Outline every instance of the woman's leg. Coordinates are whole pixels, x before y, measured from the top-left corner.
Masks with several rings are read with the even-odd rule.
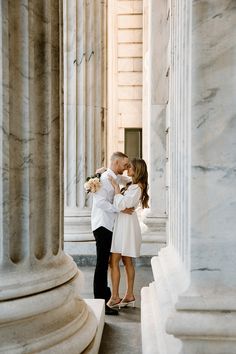
[[[135,269],[133,263],[132,258],[127,256],[122,256],[122,260],[124,264],[126,273],[126,283],[127,287],[126,289],[126,293],[123,299],[123,300],[130,301],[134,300],[135,299],[133,291],[135,274]]]
[[[121,254],[116,253],[112,253],[111,255],[110,264],[111,272],[112,288],[112,292],[111,299],[114,300],[120,300],[119,293],[120,274],[120,271],[119,262],[121,258]]]

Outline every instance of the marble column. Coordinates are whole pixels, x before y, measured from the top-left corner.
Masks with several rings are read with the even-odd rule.
[[[168,100],[165,107],[166,121],[166,159],[167,212],[168,216],[166,229],[167,239],[167,247],[161,249],[157,257],[153,257],[151,261],[154,279],[150,286],[142,289],[142,332],[143,354],[149,354],[156,352],[162,354],[175,354],[180,353],[181,341],[168,334],[166,330],[166,323],[173,310],[178,294],[186,288],[189,278],[188,274],[189,268],[189,239],[188,226],[189,220],[188,215],[189,199],[189,170],[188,166],[190,155],[189,134],[190,101],[191,97],[190,86],[190,56],[191,50],[189,38],[190,26],[189,6],[180,1],[176,2],[163,0],[155,10],[154,17],[162,8],[162,15],[159,21],[153,29],[154,38],[161,31],[169,32],[169,41],[167,45],[166,60],[168,66],[157,67],[156,71],[163,75],[169,75]],[[156,45],[161,47],[161,39]],[[164,30],[164,26],[169,27]]]
[[[97,328],[97,322],[93,313],[79,295],[80,281],[81,276],[74,262],[63,250],[63,117],[61,97],[62,87],[61,82],[62,62],[60,58],[59,44],[61,39],[60,30],[61,5],[59,1],[51,0],[40,1],[34,0],[8,0],[0,3],[0,178],[0,321],[1,353],[80,353],[93,341]]]
[[[182,348],[181,353],[224,354],[235,354],[236,328],[236,302],[235,298],[236,288],[236,279],[234,271],[236,267],[235,252],[236,248],[235,229],[236,198],[235,147],[236,124],[235,111],[235,101],[236,79],[235,75],[236,31],[235,25],[236,17],[236,9],[234,1],[205,1],[192,2],[191,11],[192,22],[191,31],[192,51],[191,78],[191,124],[188,128],[191,140],[191,159],[189,163],[190,182],[189,211],[189,231],[191,246],[189,253],[190,262],[189,267],[189,283],[185,292],[180,293],[174,311],[167,324],[167,330],[182,340]]]
[[[146,227],[143,237],[144,240],[154,240],[163,245],[166,240],[165,236],[167,213],[166,197],[167,193],[166,168],[167,155],[166,146],[166,117],[168,98],[168,79],[169,66],[167,53],[168,53],[169,34],[168,29],[169,18],[168,13],[168,7],[166,2],[152,0],[150,1],[144,1],[144,71],[143,94],[143,143],[144,157],[148,164],[149,176],[150,209],[145,210],[143,214],[143,221]]]
[[[198,1],[176,0],[171,2],[171,36],[170,101],[169,109],[170,115],[170,185],[168,235],[168,247],[161,250],[160,255],[152,260],[155,281],[148,288],[144,288],[142,294],[151,299],[152,306],[145,303],[146,313],[150,312],[154,305],[156,310],[152,319],[155,329],[153,344],[161,354],[231,354],[235,353],[236,329],[236,302],[235,251],[236,247],[235,228],[236,197],[235,150],[236,121],[235,116],[235,97],[236,83],[235,76],[236,30],[235,26],[236,10],[234,1]],[[151,353],[147,345],[143,353]],[[149,336],[153,338],[150,330]]]
[[[102,1],[88,0],[63,0],[64,14],[64,115],[65,137],[65,164],[64,168],[65,184],[65,235],[66,247],[70,247],[69,241],[89,240],[93,239],[90,223],[90,200],[84,189],[84,184],[87,176],[93,175],[98,167],[105,165],[105,83],[106,74],[105,59],[105,19],[106,3]]]

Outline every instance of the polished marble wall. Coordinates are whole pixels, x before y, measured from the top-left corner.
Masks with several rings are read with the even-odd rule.
[[[236,34],[235,22],[236,18],[236,10],[234,1],[217,1],[213,3],[209,1],[193,5],[193,30],[192,37],[195,44],[192,48],[192,113],[191,136],[192,142],[191,181],[191,197],[192,201],[191,214],[191,233],[193,248],[191,255],[194,274],[198,277],[200,268],[217,269],[218,276],[213,277],[211,287],[221,285],[229,289],[236,288],[236,278],[231,275],[236,265],[233,250],[235,246],[235,223],[234,218],[236,197],[234,192],[236,185],[235,164],[236,160],[235,153],[235,133],[236,123],[235,110],[236,106],[234,94],[236,86],[235,72]],[[209,272],[204,272],[201,276],[208,285]],[[201,254],[204,261],[203,265],[198,259],[197,254]],[[211,31],[211,36],[205,36],[206,31]]]

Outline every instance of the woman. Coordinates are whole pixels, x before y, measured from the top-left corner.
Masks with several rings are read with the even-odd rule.
[[[112,291],[111,297],[107,304],[110,308],[117,307],[123,307],[129,305],[134,305],[135,299],[133,291],[135,272],[134,266],[131,258],[140,256],[141,240],[141,230],[136,212],[134,211],[132,215],[125,214],[121,212],[117,214],[117,216],[114,227],[111,250],[111,256],[110,265],[111,269]],[[127,187],[123,194],[122,193],[116,181],[111,177],[109,178],[115,190],[114,205],[120,211],[126,208],[137,207],[141,201],[142,208],[147,208],[149,197],[147,193],[148,185],[148,175],[146,163],[143,159],[133,159],[128,169],[127,175],[132,178],[132,182]],[[121,257],[125,267],[126,275],[126,284],[127,286],[125,295],[122,300],[119,295],[120,272],[119,263]]]

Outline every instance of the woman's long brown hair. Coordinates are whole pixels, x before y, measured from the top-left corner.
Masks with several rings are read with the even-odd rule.
[[[144,160],[139,158],[135,158],[131,160],[131,164],[133,165],[134,171],[134,175],[132,178],[134,184],[138,184],[141,185],[142,192],[141,196],[141,200],[142,208],[147,208],[149,207],[148,204],[149,197],[147,192],[148,188],[148,177],[147,166]]]

